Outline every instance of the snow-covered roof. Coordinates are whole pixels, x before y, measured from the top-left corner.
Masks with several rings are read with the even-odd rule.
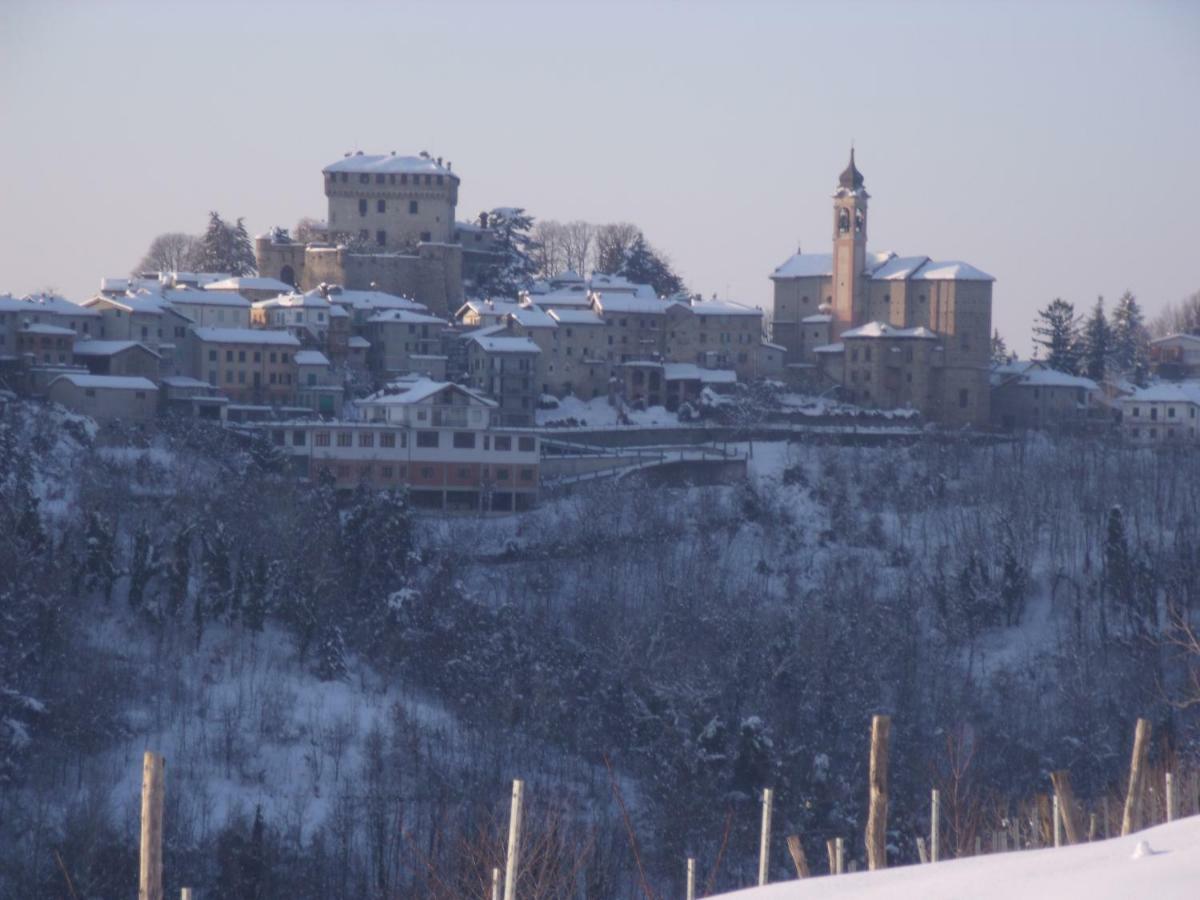
[[[382,291],[346,289],[340,286],[335,285],[327,288],[329,300],[335,304],[351,307],[355,309],[367,311],[375,309],[408,309],[420,311],[426,310],[427,306],[409,298],[391,294]]]
[[[1096,382],[1089,378],[1071,375],[1054,369],[1040,367],[1027,369],[1019,378],[1020,383],[1040,387],[1057,387],[1080,388],[1090,391],[1099,390]]]
[[[904,280],[912,276],[915,271],[930,260],[927,256],[912,256],[904,257],[891,255],[887,260],[871,271],[871,278],[877,280]]]
[[[830,314],[815,314],[803,318],[801,322],[805,324],[827,324],[833,322],[833,316]]]
[[[897,338],[936,339],[937,335],[929,329],[923,326],[919,326],[911,328],[898,328],[887,323],[873,321],[842,333],[842,338],[878,338],[882,337]]]
[[[767,348],[780,351],[785,352],[787,348],[779,344],[764,340],[761,342],[761,346]]]
[[[603,291],[611,294],[615,293],[630,294],[647,298],[656,298],[657,296],[652,286],[647,284],[635,283],[620,275],[601,273],[593,273],[588,286],[594,291]],[[557,282],[557,278],[551,282]]]
[[[347,317],[349,314],[341,304],[333,303],[317,290],[311,290],[303,293],[287,292],[278,296],[255,302],[251,305],[256,309],[289,308],[303,308],[324,309],[331,318]]]
[[[452,382],[438,381],[423,376],[410,380],[393,382],[383,389],[359,401],[359,405],[409,405],[423,401],[445,390],[451,390],[462,394],[485,406],[496,407],[496,402],[472,389]]]
[[[77,356],[92,356],[99,357],[112,356],[129,349],[139,347],[157,357],[160,355],[142,343],[135,341],[103,340],[90,340],[88,341],[79,341],[74,344],[73,352]]]
[[[292,291],[292,286],[274,278],[258,276],[251,276],[247,277],[233,277],[207,283],[203,286],[205,290],[214,291],[238,291],[243,289],[254,290],[272,290],[281,293],[286,293]]]
[[[520,301],[508,298],[493,298],[481,300],[477,299],[465,301],[455,314],[455,318],[459,318],[469,311],[481,316],[500,316],[514,313],[521,308]]]
[[[1150,343],[1154,345],[1164,345],[1168,346],[1175,343],[1193,343],[1200,347],[1200,335],[1185,333],[1175,333],[1152,340]]]
[[[347,342],[348,347],[358,349],[364,349],[370,346],[370,341],[360,335],[354,335],[349,338]]]
[[[154,382],[142,377],[81,374],[70,373],[58,376],[49,384],[51,386],[61,380],[66,380],[77,387],[93,389],[154,391],[158,389]]]
[[[536,306],[519,307],[511,313],[514,319],[524,327],[533,328],[552,328],[557,327],[557,322],[547,312]]]
[[[252,306],[249,301],[237,293],[218,291],[208,291],[203,289],[187,288],[164,289],[162,296],[167,303],[173,305],[197,305],[235,307],[248,309]]]
[[[550,283],[555,285],[578,284],[583,284],[585,280],[582,275],[572,269],[566,269],[549,279]]]
[[[194,334],[198,340],[208,342],[258,344],[266,344],[296,347],[300,346],[299,340],[287,331],[266,329],[202,327],[193,329]]]
[[[50,336],[74,336],[75,332],[70,328],[40,323],[27,323],[20,328],[23,333],[34,334],[38,334]]]
[[[530,339],[526,337],[516,337],[481,335],[475,332],[470,338],[488,353],[541,353],[540,348]]]
[[[948,280],[971,281],[996,281],[993,276],[967,263],[959,261],[927,261],[911,278],[918,280]]]
[[[97,296],[83,302],[86,307],[91,308],[101,304],[117,307],[135,313],[153,315],[161,315],[169,309],[163,296],[156,291],[152,292],[144,289],[139,289],[131,292]]]
[[[439,165],[436,159],[423,156],[398,156],[393,153],[385,155],[371,155],[357,151],[325,167],[322,171],[326,173],[337,172],[379,174],[439,174],[457,178],[447,166]]]
[[[776,279],[782,279],[816,277],[832,277],[833,261],[832,254],[812,254],[796,253],[774,269],[771,278]]]
[[[591,307],[591,294],[588,290],[576,287],[567,287],[562,289],[550,291],[546,293],[535,295],[537,305],[544,309],[564,307]]]
[[[550,309],[548,315],[561,325],[603,325],[604,321],[597,313],[590,309],[568,308],[564,309]]]
[[[811,352],[825,354],[835,354],[844,352],[844,344],[840,342],[816,347]]]
[[[298,365],[314,365],[329,366],[330,362],[323,352],[315,350],[301,350],[294,353],[293,358],[294,362]]]
[[[175,375],[162,377],[160,380],[162,384],[170,387],[187,388],[202,388],[215,389],[207,382],[188,376]]]
[[[597,299],[597,306],[602,313],[665,314],[669,302],[655,297],[647,297],[634,294],[602,292]],[[539,298],[539,303],[544,302]]]
[[[77,316],[98,316],[98,313],[57,294],[38,293],[23,297],[21,301],[26,304],[39,307],[49,312],[60,315]]]
[[[1179,402],[1200,405],[1200,382],[1192,381],[1175,383],[1158,383],[1138,390],[1126,397],[1122,398],[1122,402],[1128,403],[1145,402],[1165,402],[1170,403]]]
[[[736,372],[731,370],[711,369],[705,369],[693,363],[663,363],[662,367],[665,381],[684,380],[697,380],[703,383],[726,384],[737,382]]]
[[[752,316],[761,318],[763,312],[759,309],[748,307],[733,301],[711,299],[711,300],[688,303],[677,301],[670,302],[668,307],[676,307],[688,310],[696,315],[715,316]]]
[[[371,324],[403,323],[414,324],[430,324],[447,325],[446,320],[425,313],[402,309],[379,312],[369,317],[366,321]]]

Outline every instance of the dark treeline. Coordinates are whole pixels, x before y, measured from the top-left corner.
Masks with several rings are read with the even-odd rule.
[[[609,486],[548,504],[512,531],[486,519],[443,523],[412,516],[402,495],[362,491],[340,501],[327,485],[297,485],[271,448],[191,425],[152,435],[91,433],[46,411],[19,407],[0,424],[0,896],[62,897],[61,857],[81,897],[127,897],[136,881],[136,803],[111,791],[152,739],[169,758],[166,866],[170,886],[194,884],[200,898],[486,897],[489,869],[502,863],[510,778],[527,777],[531,801],[523,897],[642,897],[630,839],[613,801],[614,783],[630,808],[638,850],[653,890],[679,893],[685,856],[696,856],[712,889],[750,884],[756,864],[759,789],[776,788],[776,834],[802,833],[810,860],[821,859],[825,837],[845,836],[850,858],[862,857],[869,716],[893,715],[890,839],[895,861],[914,861],[932,786],[947,786],[949,847],[966,847],[986,816],[1008,814],[1066,767],[1084,799],[1118,788],[1136,716],[1156,722],[1156,757],[1196,755],[1196,719],[1167,702],[1185,688],[1189,663],[1168,645],[1169,611],[1200,612],[1200,461],[1193,455],[1135,451],[1102,441],[1040,440],[990,447],[929,441],[898,448],[791,447],[780,479],[685,491]],[[377,718],[305,707],[315,686],[382,710]],[[266,747],[300,760],[294,772],[275,773]],[[775,853],[775,878],[788,877],[786,854]]]

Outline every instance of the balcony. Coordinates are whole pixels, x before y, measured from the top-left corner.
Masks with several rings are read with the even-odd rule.
[[[460,428],[483,427],[482,416],[474,422],[470,421],[469,414],[470,410],[466,408],[435,408],[431,409],[431,424],[436,427],[447,427]]]

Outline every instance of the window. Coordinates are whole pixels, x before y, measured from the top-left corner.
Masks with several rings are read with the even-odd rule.
[[[400,182],[402,185],[407,184],[408,180],[407,174],[400,174]]]
[[[253,360],[256,364],[261,362],[261,351],[254,351],[253,356]]]
[[[238,384],[246,384],[246,372],[243,370],[238,370]]]
[[[374,447],[374,433],[364,431],[359,433],[358,446],[362,448],[369,448]]]
[[[232,350],[226,350],[226,362],[232,362],[234,359],[234,354]]]
[[[89,397],[95,397],[96,395],[95,389],[85,389],[85,395]]]
[[[364,184],[370,182],[370,178],[369,174],[362,173],[359,177],[359,182]]]
[[[380,446],[386,448],[394,448],[396,445],[396,437],[394,433],[384,433],[380,435]]]
[[[418,200],[410,200],[409,205],[409,214],[418,214]]]
[[[431,242],[431,233],[427,231],[423,231],[420,236],[420,240],[424,242]]]
[[[495,450],[499,452],[504,452],[511,451],[512,447],[512,440],[510,436],[496,436],[494,440]]]
[[[380,472],[381,470],[381,477],[387,479],[391,479],[393,476],[393,468],[390,466],[382,466]]]
[[[348,447],[352,446],[352,434],[349,432],[337,432],[337,447]]]
[[[519,450],[522,452],[533,452],[535,449],[535,439],[532,437],[519,437]]]
[[[524,468],[520,470],[520,480],[524,482],[533,482],[533,469],[529,468]]]
[[[208,359],[211,363],[217,361],[217,351],[211,348],[208,352]]]
[[[246,351],[238,351],[238,362],[244,363],[246,360]]]
[[[509,470],[501,468],[496,470],[496,476],[497,480],[506,481],[509,479]]]
[[[436,175],[436,183],[439,185],[443,185],[444,181],[444,176],[440,175]]]
[[[456,471],[456,477],[460,480],[470,480],[470,471],[468,468],[460,467]]]
[[[304,446],[306,443],[306,432],[301,430],[297,430],[293,432],[293,438],[292,442],[294,446]]]
[[[1167,410],[1167,418],[1174,418],[1176,411],[1174,407],[1169,407]]]
[[[968,406],[969,398],[969,390],[964,388],[959,391],[959,408],[965,408]]]
[[[358,207],[360,216],[366,216],[368,207],[368,203],[366,199],[360,199],[358,203]]]
[[[453,447],[456,449],[474,449],[476,445],[475,436],[474,432],[455,432],[453,435]]]
[[[377,202],[377,213],[386,213],[386,201],[383,199],[379,199]]]
[[[439,444],[438,433],[434,431],[419,431],[417,434],[417,446],[423,448],[436,448]]]
[[[385,183],[385,175],[381,173],[376,174],[375,181],[376,184],[381,184]]]
[[[330,444],[330,433],[325,431],[315,433],[314,438],[314,446],[328,447]]]
[[[386,245],[386,230],[377,230],[375,236],[376,244],[381,247]]]
[[[424,479],[432,479],[434,476],[434,468],[426,466],[420,469],[420,477]]]

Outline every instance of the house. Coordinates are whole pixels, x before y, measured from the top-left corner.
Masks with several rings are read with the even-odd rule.
[[[188,376],[170,375],[160,379],[159,394],[159,409],[163,414],[215,421],[224,421],[227,416],[228,399],[206,382]]]
[[[376,290],[360,290],[348,289],[338,285],[322,285],[317,287],[331,302],[340,306],[349,312],[353,326],[361,326],[368,318],[381,312],[400,310],[422,313],[429,313],[428,307],[424,304],[407,297],[399,296]]]
[[[606,335],[605,358],[614,363],[636,360],[661,359],[664,352],[668,302],[644,293],[631,293],[621,290],[600,292],[594,299],[593,308],[604,320],[607,331]]]
[[[303,293],[290,292],[253,303],[251,309],[251,323],[253,327],[285,330],[294,335],[303,346],[314,347],[324,350],[335,360],[345,359],[350,333],[350,315],[344,307],[330,302],[320,291],[313,290]]]
[[[234,328],[249,328],[251,324],[251,303],[239,294],[219,291],[209,291],[192,287],[178,288],[163,288],[161,295],[165,304],[190,320],[195,327]]]
[[[62,374],[51,381],[47,389],[47,398],[74,412],[88,416],[98,421],[120,420],[133,421],[146,421],[154,417],[157,409],[158,393],[156,385],[147,379],[139,377],[80,374]]]
[[[161,358],[159,354],[140,342],[112,340],[75,341],[73,352],[75,361],[87,367],[90,373],[96,375],[138,376],[157,382],[161,374]]]
[[[157,291],[137,290],[132,292],[100,294],[84,302],[83,306],[99,315],[99,331],[92,336],[101,340],[136,341],[160,355],[162,372],[177,374],[179,367],[188,359],[188,343],[192,320],[169,305]]]
[[[296,369],[292,356],[301,346],[299,341],[288,332],[262,329],[201,327],[194,329],[191,375],[219,389],[236,403],[277,406],[290,404],[294,401]]]
[[[1195,443],[1200,437],[1200,380],[1176,383],[1161,383],[1137,390],[1121,399],[1121,429],[1125,437],[1135,443],[1157,445],[1188,442]]]
[[[759,377],[760,347],[763,341],[761,310],[729,301],[715,300],[704,301],[688,298],[669,302],[666,311],[667,334],[664,347],[664,357],[667,361],[692,363],[706,368],[735,370],[741,380]]]
[[[293,356],[297,374],[296,401],[297,405],[306,407],[324,417],[341,417],[345,390],[335,374],[330,360],[319,350],[305,349],[296,351]]]
[[[542,383],[542,392],[560,396],[571,394],[585,400],[608,394],[611,368],[607,354],[607,331],[604,321],[594,310],[570,307],[550,309],[548,316],[558,325],[551,334],[550,349],[544,347],[540,362],[540,376]]]
[[[991,375],[992,394],[991,401],[992,424],[1006,430],[1016,430],[1082,427],[1091,419],[1104,419],[1104,406],[1100,403],[1101,395],[1100,388],[1093,380],[1068,374],[1052,369],[1042,361],[1016,361],[993,367]]]
[[[404,487],[416,507],[469,512],[506,512],[531,508],[537,499],[540,450],[537,434],[502,427],[496,402],[465,386],[422,378],[400,380],[356,404],[362,418],[351,422],[323,423],[304,422],[266,425],[275,444],[291,457],[298,473],[307,478],[331,477],[339,489],[351,489],[363,483],[379,488]]]
[[[425,313],[399,309],[374,313],[363,325],[364,336],[369,343],[367,358],[368,369],[381,379],[416,371],[418,364],[413,358],[439,355],[441,350],[441,332],[447,325],[445,320]],[[426,368],[428,364],[421,362],[421,368]]]
[[[503,424],[522,426],[533,425],[537,396],[540,349],[530,338],[496,334],[481,335],[476,332],[467,342],[468,376],[471,386],[495,399],[499,405],[498,414]]]
[[[1170,335],[1153,340],[1150,345],[1150,360],[1152,369],[1159,377],[1170,380],[1178,380],[1192,378],[1200,378],[1200,335],[1182,333]]]
[[[73,365],[73,347],[77,333],[71,328],[53,324],[31,322],[21,325],[16,333],[16,355],[30,358],[34,365]]]
[[[292,292],[293,286],[277,279],[259,276],[240,276],[227,278],[206,283],[202,286],[204,290],[238,294],[252,303]]]

